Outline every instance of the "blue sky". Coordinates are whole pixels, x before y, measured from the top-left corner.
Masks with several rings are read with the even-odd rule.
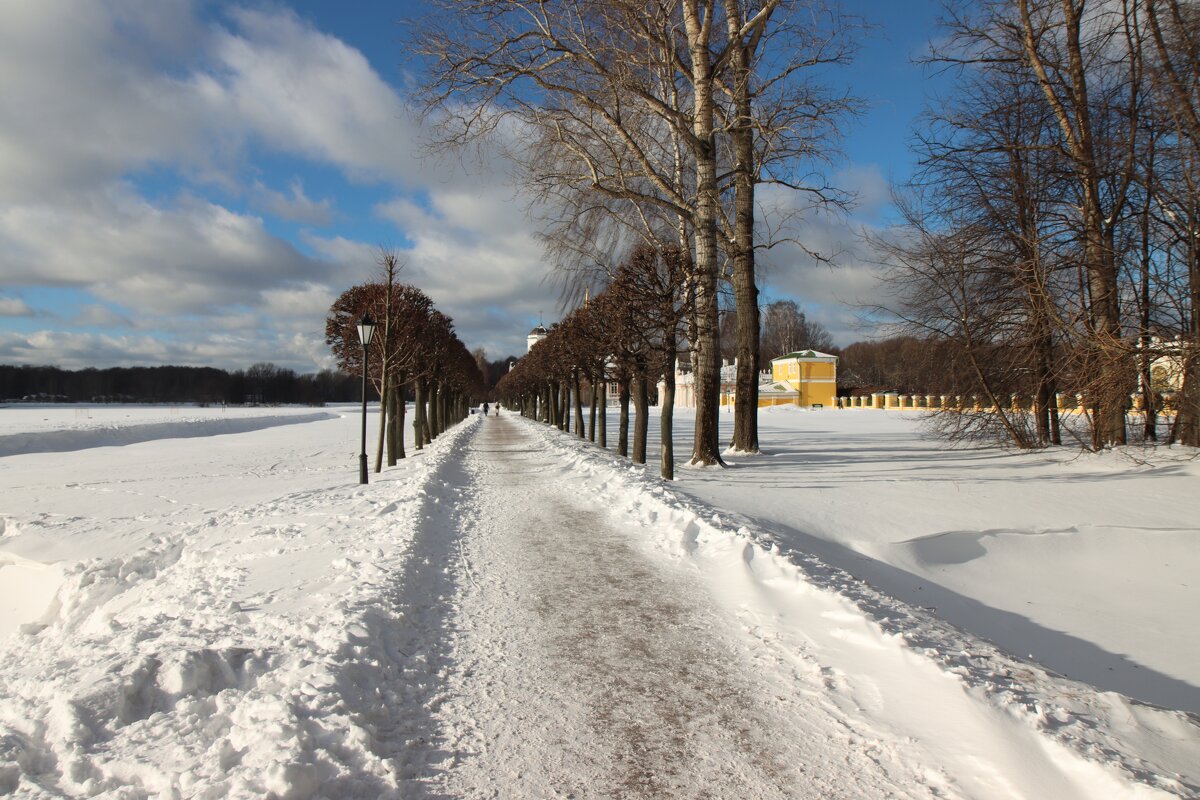
[[[404,56],[402,19],[426,12],[422,2],[304,0],[236,3],[171,0],[44,0],[0,4],[0,184],[0,363],[54,364],[71,367],[174,363],[239,368],[264,360],[305,372],[331,365],[321,334],[327,307],[343,288],[373,277],[378,246],[397,248],[407,265],[404,274],[452,317],[467,347],[484,347],[492,358],[523,351],[525,333],[540,318],[554,320],[560,312],[531,223],[502,161],[470,166],[427,156],[420,124],[405,98],[412,65]],[[862,337],[851,302],[872,297],[876,286],[853,232],[888,222],[888,180],[903,180],[912,168],[907,146],[911,124],[935,82],[909,61],[935,34],[936,3],[926,0],[846,0],[844,6],[873,25],[854,64],[834,74],[871,106],[847,132],[834,179],[859,193],[860,206],[848,219],[807,221],[798,233],[815,248],[840,252],[838,268],[813,267],[795,249],[777,248],[764,261],[765,297],[795,299],[843,345]]]

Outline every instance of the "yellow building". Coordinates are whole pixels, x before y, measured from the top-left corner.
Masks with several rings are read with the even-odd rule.
[[[759,387],[760,406],[792,404],[804,407],[834,407],[836,403],[836,381],[837,357],[811,350],[790,353],[771,360],[771,383]]]

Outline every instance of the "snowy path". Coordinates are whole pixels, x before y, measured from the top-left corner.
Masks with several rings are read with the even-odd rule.
[[[523,796],[658,797],[740,796],[761,798],[795,796],[790,787],[809,786],[808,797],[867,796],[871,786],[892,785],[864,753],[850,753],[846,764],[823,764],[813,757],[814,743],[790,730],[789,717],[761,703],[762,689],[742,677],[751,671],[721,634],[722,620],[699,591],[694,578],[637,552],[629,532],[616,527],[596,500],[581,496],[515,422],[488,419],[466,464],[476,483],[465,522],[465,561],[473,565],[460,612],[460,697],[453,712],[476,723],[454,748],[478,753],[446,778],[451,795],[488,796],[499,778],[521,783]],[[894,783],[911,785],[913,776],[907,774]]]
[[[913,652],[878,641],[859,616],[816,594],[806,598],[807,620],[821,629],[800,633],[781,620],[777,600],[719,588],[698,561],[664,556],[640,524],[606,501],[523,421],[489,418],[465,446],[465,459],[448,461],[444,481],[461,488],[452,518],[430,520],[426,564],[448,556],[459,593],[446,620],[454,630],[445,664],[450,673],[438,711],[443,759],[428,788],[438,797],[1039,797],[1139,796],[1141,791],[968,694],[958,682]]]

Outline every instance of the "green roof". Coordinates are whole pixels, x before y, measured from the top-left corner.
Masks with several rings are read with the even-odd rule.
[[[809,349],[810,350],[795,351],[779,357],[770,360],[773,362],[776,361],[792,359],[837,359],[837,357],[830,354],[824,353]]]

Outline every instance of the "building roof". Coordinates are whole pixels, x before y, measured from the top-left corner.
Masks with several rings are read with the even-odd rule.
[[[830,354],[824,353],[809,349],[810,350],[795,351],[770,360],[773,362],[777,361],[795,359],[822,359],[826,360],[830,359],[837,360],[838,357]]]
[[[539,324],[531,330],[529,335],[548,336],[548,331],[543,325]]]

